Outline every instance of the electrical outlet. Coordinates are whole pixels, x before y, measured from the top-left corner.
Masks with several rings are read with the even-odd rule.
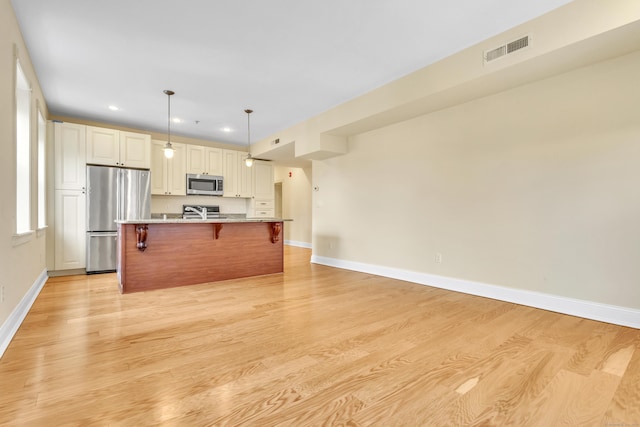
[[[442,253],[438,253],[440,252],[436,253],[435,258],[435,262],[438,263],[442,263]]]

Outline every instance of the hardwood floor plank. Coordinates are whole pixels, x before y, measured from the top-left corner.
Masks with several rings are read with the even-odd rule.
[[[603,422],[610,424],[627,425],[638,424],[640,419],[640,334],[635,330],[626,327],[620,334],[623,338],[624,343],[631,339],[635,345],[635,350],[620,381],[619,385],[607,409]]]
[[[566,408],[565,407],[557,421],[561,425],[602,426],[605,412],[610,403],[619,384],[621,378],[598,370],[593,370],[581,389],[575,391],[576,396]]]
[[[523,426],[633,424],[640,421],[640,331],[493,300],[309,263],[310,250],[285,246],[285,273],[123,295],[119,293],[115,274],[49,278],[0,362],[0,425],[238,425],[283,426],[332,425],[367,426],[392,425],[504,425]]]

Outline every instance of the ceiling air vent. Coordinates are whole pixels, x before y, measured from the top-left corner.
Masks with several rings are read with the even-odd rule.
[[[528,47],[530,44],[530,36],[528,35],[515,40],[514,40],[496,48],[484,52],[484,63],[486,64],[500,58],[522,49]]]

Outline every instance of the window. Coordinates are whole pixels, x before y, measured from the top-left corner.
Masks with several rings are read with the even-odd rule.
[[[30,178],[30,120],[31,92],[29,84],[18,60],[16,60],[16,91],[15,95],[16,99],[16,235],[24,234],[31,231],[30,196],[31,198],[30,189],[31,185]]]
[[[40,110],[38,108],[38,172],[38,229],[42,229],[46,227],[46,169],[45,165],[46,159],[46,122]]]

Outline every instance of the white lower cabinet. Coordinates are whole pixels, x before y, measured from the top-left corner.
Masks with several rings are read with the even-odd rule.
[[[273,218],[275,215],[275,210],[274,199],[258,199],[256,198],[251,200],[248,213],[248,217],[262,217]]]
[[[86,267],[86,195],[84,190],[55,190],[55,257],[54,262],[56,270],[80,269]]]

